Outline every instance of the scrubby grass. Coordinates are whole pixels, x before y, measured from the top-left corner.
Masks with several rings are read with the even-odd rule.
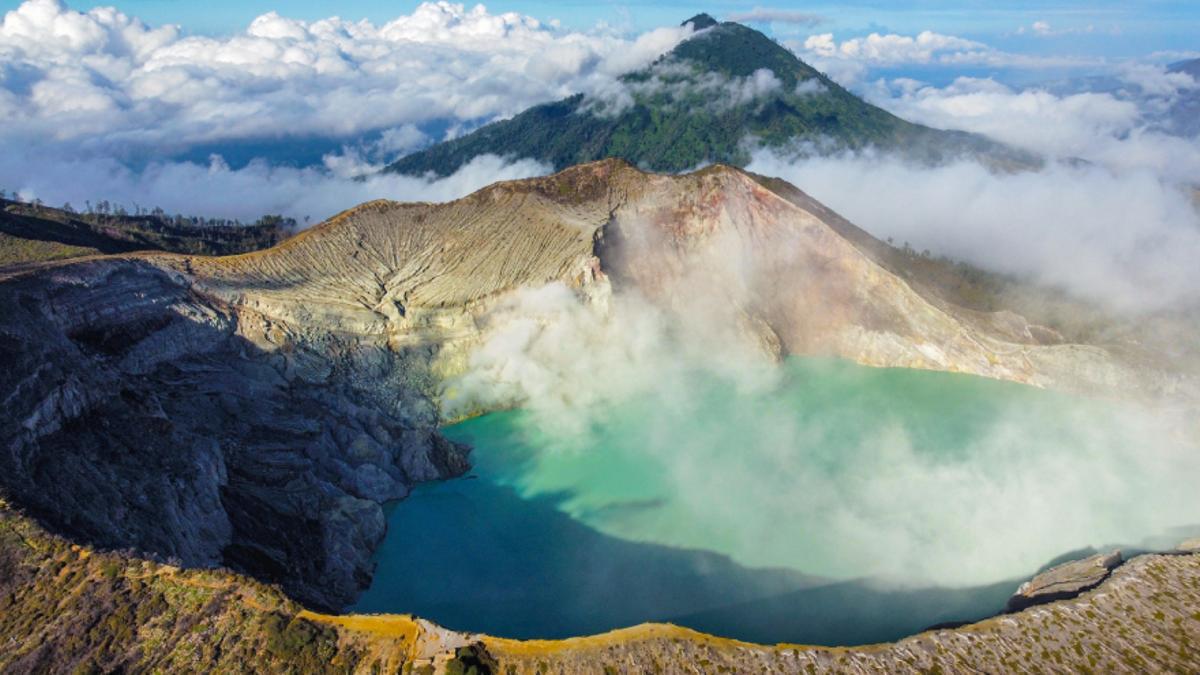
[[[55,242],[21,238],[0,232],[0,267],[26,263],[42,262],[66,259],[101,253],[98,249]]]

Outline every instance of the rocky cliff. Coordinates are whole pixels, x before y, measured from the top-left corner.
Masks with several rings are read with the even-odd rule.
[[[576,290],[581,302],[600,307],[615,293],[637,292],[682,328],[732,336],[769,358],[789,353],[829,353],[873,365],[945,369],[1047,386],[1163,393],[1180,384],[1092,345],[1064,344],[1015,314],[974,313],[906,281],[884,246],[792,187],[721,166],[682,176],[652,176],[612,159],[541,178],[498,184],[446,205],[369,202],[266,251],[222,258],[153,254],[100,257],[0,273],[0,393],[7,413],[0,422],[0,486],[7,497],[56,532],[102,548],[133,548],[144,555],[192,567],[224,565],[274,583],[311,606],[335,610],[352,601],[371,574],[370,554],[385,530],[381,502],[404,497],[413,483],[456,475],[466,468],[465,452],[438,436],[440,382],[465,370],[470,351],[488,336],[490,313],[515,291],[557,282]]]
[[[487,314],[507,292],[557,281],[568,284],[589,300],[632,288],[683,321],[703,320],[710,331],[732,326],[775,353],[828,353],[872,365],[952,370],[1045,386],[1092,389],[1097,385],[1130,389],[1154,386],[1158,380],[1127,367],[1102,348],[1070,343],[1008,311],[981,316],[908,282],[884,245],[792,186],[720,165],[684,176],[649,175],[615,159],[575,167],[550,177],[497,184],[458,201],[442,205],[372,202],[347,212],[271,250],[226,258],[160,259],[207,293],[255,312],[297,335],[324,331],[370,337],[394,349],[415,345],[432,347],[434,376],[442,377],[462,370],[461,355],[478,339]]]
[[[150,260],[135,257],[91,260],[5,281],[0,297],[3,317],[0,381],[4,402],[2,469],[4,492],[58,531],[100,546],[135,549],[191,566],[229,565],[274,582],[316,606],[334,608],[351,600],[370,576],[369,554],[385,532],[379,502],[403,497],[413,482],[452,475],[465,468],[464,454],[434,433],[435,414],[408,379],[407,355],[337,335],[323,334],[319,352],[283,346],[267,350],[259,343],[274,330],[260,315],[201,292],[190,280]]]

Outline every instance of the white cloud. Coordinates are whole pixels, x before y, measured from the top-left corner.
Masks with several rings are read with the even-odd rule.
[[[824,94],[828,89],[824,83],[818,79],[814,78],[807,79],[798,81],[794,91],[797,96]]]
[[[940,128],[955,128],[983,133],[999,140],[1035,151],[1063,157],[1080,155],[1100,140],[1124,134],[1136,126],[1140,117],[1138,107],[1132,102],[1119,100],[1108,94],[1085,93],[1059,97],[1044,90],[1036,89],[1017,91],[992,79],[960,77],[946,87],[938,88],[910,80],[900,80],[893,84],[881,81],[865,93],[872,101],[907,119]]]
[[[489,155],[477,157],[448,177],[440,179],[373,173],[361,181],[354,178],[379,167],[364,166],[355,155],[326,156],[326,167],[299,168],[272,166],[258,160],[236,171],[215,156],[207,165],[188,162],[154,163],[135,173],[112,159],[48,155],[34,148],[0,154],[0,186],[29,200],[36,197],[53,206],[68,202],[80,207],[88,200],[104,199],[131,209],[135,204],[145,208],[161,207],[168,212],[252,221],[265,214],[280,214],[296,218],[299,222],[313,224],[354,205],[376,199],[437,202],[455,199],[497,181],[547,174],[551,168],[530,160],[511,162]]]
[[[646,65],[693,33],[690,27],[660,28],[629,38],[603,28],[588,32],[565,31],[513,12],[493,14],[483,6],[428,1],[384,24],[330,18],[306,23],[271,11],[253,20],[244,32],[225,37],[186,36],[175,26],[152,27],[111,7],[78,12],[55,0],[30,0],[4,15],[0,28],[0,186],[36,195],[52,203],[105,200],[210,216],[253,218],[270,211],[318,219],[367,199],[384,197],[427,200],[448,199],[497,179],[544,173],[548,168],[529,161],[510,163],[483,157],[444,181],[382,177],[354,183],[353,176],[378,168],[365,162],[391,159],[437,139],[432,134],[452,136],[485,120],[511,115],[533,104],[611,85],[620,74]],[[257,162],[236,171],[217,160],[206,165],[167,159],[197,146],[233,146],[245,140],[285,143],[291,140],[344,139],[352,146],[326,158],[323,165],[299,170]]]
[[[1116,69],[1117,76],[1123,84],[1143,95],[1170,99],[1174,99],[1179,93],[1200,88],[1200,83],[1188,73],[1182,71],[1170,72],[1163,65],[1132,62],[1119,65]]]
[[[1085,93],[1058,95],[1041,88],[1016,90],[989,78],[960,78],[945,87],[934,87],[911,79],[881,80],[863,91],[868,99],[906,119],[939,128],[950,128],[976,132],[1048,157],[1070,160],[1083,159],[1117,170],[1146,169],[1172,181],[1195,182],[1200,173],[1200,141],[1170,137],[1150,130],[1150,114],[1158,110],[1153,100],[1132,100],[1109,93]],[[1144,80],[1152,87],[1162,83],[1151,79]]]
[[[652,65],[648,79],[633,81],[615,80],[589,92],[584,102],[584,109],[603,117],[620,115],[634,105],[636,101],[655,97],[658,106],[681,106],[688,110],[697,110],[696,97],[704,99],[703,109],[719,112],[766,98],[782,89],[782,83],[770,69],[761,68],[744,77],[728,77],[718,72],[698,72],[691,63],[665,60]],[[798,85],[796,94],[817,93],[817,91],[801,91]]]
[[[730,105],[734,107],[748,103],[760,98],[767,96],[781,88],[782,83],[770,69],[761,68],[745,78],[735,78],[727,89],[730,94]]]
[[[1036,280],[1122,310],[1163,307],[1178,302],[1200,301],[1200,216],[1181,187],[1146,169],[1111,170],[1098,165],[1080,166],[1053,164],[1038,172],[997,173],[971,162],[936,167],[914,166],[893,158],[871,155],[818,158],[796,161],[782,160],[765,151],[757,154],[749,170],[787,179],[877,237],[890,238],[989,269]],[[1152,154],[1155,150],[1132,139],[1126,149]]]
[[[818,24],[824,21],[823,17],[807,12],[785,9],[758,7],[749,11],[730,14],[726,17],[727,21],[746,23],[775,23],[796,24],[809,26]]]
[[[492,14],[480,4],[471,9],[446,1],[421,3],[413,12],[381,25],[330,18],[313,22],[297,21],[272,12],[256,18],[243,33],[224,38],[185,36],[174,26],[153,28],[110,7],[74,12],[56,0],[29,0],[4,16],[0,29],[0,106],[7,120],[0,138],[43,138],[76,143],[76,150],[101,153],[130,147],[175,150],[195,144],[240,138],[341,137],[436,120],[466,121],[514,114],[531,104],[583,91],[648,63],[691,33],[688,27],[660,28],[631,40],[607,31],[565,32],[516,13]]]
[[[1094,24],[1090,24],[1062,29],[1055,29],[1048,21],[1039,20],[1034,22],[1029,26],[1020,26],[1016,31],[1016,35],[1032,35],[1038,37],[1055,37],[1067,35],[1095,34],[1098,30]],[[1120,28],[1112,25],[1106,32],[1110,34],[1120,34]]]
[[[924,31],[914,37],[895,34],[882,35],[874,32],[865,37],[849,39],[837,44],[832,33],[811,36],[803,42],[804,49],[818,56],[829,58],[833,57],[864,61],[873,64],[929,63],[947,53],[957,53],[989,50],[987,46],[982,43],[929,31]]]
[[[1101,64],[1100,60],[1074,57],[1038,56],[1004,52],[981,42],[930,31],[924,31],[914,36],[873,33],[866,36],[846,39],[839,42],[832,33],[814,34],[801,41],[792,41],[785,43],[802,58],[846,86],[854,86],[872,68],[887,68],[905,65],[982,66],[1001,68],[1030,68],[1075,67]]]

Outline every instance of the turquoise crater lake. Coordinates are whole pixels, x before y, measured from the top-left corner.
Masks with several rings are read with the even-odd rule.
[[[792,358],[768,381],[749,385],[702,371],[610,404],[590,407],[566,424],[529,409],[488,414],[445,428],[447,437],[472,445],[473,470],[464,478],[418,487],[408,499],[388,507],[389,533],[378,552],[376,578],[352,611],[412,613],[456,629],[520,638],[573,636],[649,621],[669,621],[717,634],[761,642],[859,644],[898,638],[935,624],[975,619],[997,612],[1019,582],[1063,552],[1119,542],[1135,542],[1167,528],[1200,522],[1200,498],[1190,484],[1200,466],[1194,441],[1169,416],[976,377],[906,369],[874,369],[832,359]]]

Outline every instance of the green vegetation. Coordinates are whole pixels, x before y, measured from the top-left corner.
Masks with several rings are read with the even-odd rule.
[[[498,664],[487,653],[481,645],[459,647],[455,652],[455,656],[446,663],[445,671],[446,675],[489,675],[498,672]]]
[[[69,204],[56,208],[45,206],[38,200],[28,202],[6,198],[6,192],[0,189],[0,267],[17,264],[49,261],[90,255],[152,250],[205,255],[223,255],[247,252],[273,246],[291,234],[297,228],[294,220],[275,215],[265,216],[252,224],[243,224],[237,220],[215,219],[169,215],[157,208],[147,212],[137,207],[132,215],[122,207],[103,200],[95,205],[88,203],[84,212],[78,212]]]
[[[363,656],[356,648],[339,644],[338,630],[297,616],[301,609],[275,589],[216,570],[182,570],[132,558],[122,553],[94,553],[45,532],[0,503],[0,645],[0,672],[345,672]]]
[[[10,235],[4,232],[0,232],[0,267],[23,263],[50,261],[99,254],[99,250],[95,248],[69,245],[54,241],[31,239]]]
[[[907,122],[858,98],[758,31],[733,23],[722,23],[684,42],[649,67],[621,77],[619,91],[600,95],[578,95],[532,108],[511,119],[490,124],[470,134],[404,157],[387,169],[397,173],[449,175],[479,154],[534,158],[558,168],[615,156],[654,171],[683,171],[710,161],[745,166],[754,148],[761,146],[788,152],[803,152],[817,146],[822,150],[864,149],[898,150],[919,161],[936,162],[961,155],[982,156],[999,167],[1026,166],[1037,162],[1033,157],[969,133],[937,130]]]

